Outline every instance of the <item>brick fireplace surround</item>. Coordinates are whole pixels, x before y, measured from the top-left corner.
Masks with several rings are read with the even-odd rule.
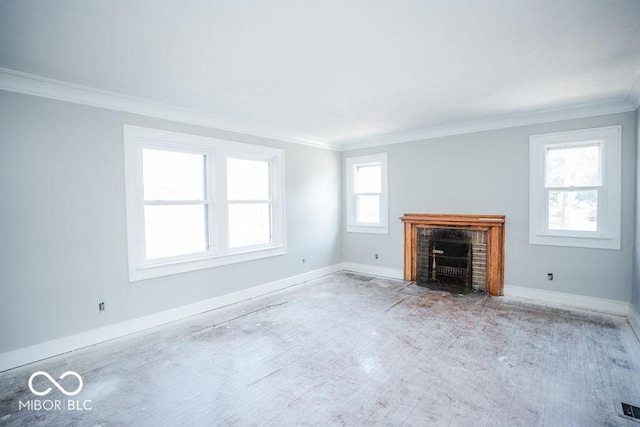
[[[406,213],[401,219],[404,224],[404,281],[415,281],[417,277],[417,244],[419,228],[435,228],[477,230],[487,232],[487,268],[486,289],[489,294],[497,296],[503,295],[504,279],[504,232],[505,216],[501,215],[440,214],[424,214]]]

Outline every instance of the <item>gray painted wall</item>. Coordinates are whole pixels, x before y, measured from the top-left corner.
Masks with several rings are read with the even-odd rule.
[[[1,91],[0,97],[0,192],[2,199],[0,230],[2,253],[0,264],[0,353],[166,310],[292,276],[341,262],[340,197],[340,154],[330,151],[123,113]],[[128,283],[123,152],[123,127],[124,123],[284,148],[285,152],[285,172],[287,255],[132,283]],[[106,302],[106,311],[100,315],[97,306],[100,301]]]
[[[345,157],[382,152],[387,152],[389,165],[389,235],[380,235],[343,232],[343,261],[401,269],[403,264],[403,244],[402,223],[398,218],[405,213],[445,213],[506,214],[506,236],[505,285],[519,286],[624,301],[631,299],[632,268],[634,236],[636,116],[634,112],[620,114],[518,127],[351,151],[343,153],[343,170]],[[532,245],[528,244],[529,190],[529,135],[603,126],[622,125],[622,250],[603,250]],[[547,272],[554,272],[554,281],[547,281]],[[375,261],[373,253],[379,253],[379,259]]]
[[[193,303],[346,261],[401,269],[402,265],[402,227],[398,218],[405,212],[494,213],[507,215],[506,284],[626,301],[633,297],[634,306],[640,311],[640,282],[638,274],[640,255],[633,250],[634,239],[640,247],[640,234],[634,232],[634,220],[640,220],[634,186],[640,188],[640,177],[635,176],[636,149],[640,152],[639,112],[520,127],[360,150],[341,154],[315,148],[107,110],[0,91],[0,173],[2,257],[0,263],[0,353]],[[278,147],[285,150],[287,254],[283,256],[138,282],[128,283],[122,128],[124,123]],[[621,251],[528,245],[528,137],[534,134],[617,124],[623,126],[623,234]],[[344,156],[389,152],[390,235],[371,235],[342,232],[344,192],[340,198]],[[98,314],[97,303],[105,300],[107,312]],[[555,281],[546,281],[546,272],[554,272]]]
[[[635,241],[633,261],[633,272],[632,295],[631,301],[637,313],[640,313],[640,107],[636,111],[636,158],[635,181],[636,188],[635,211]]]

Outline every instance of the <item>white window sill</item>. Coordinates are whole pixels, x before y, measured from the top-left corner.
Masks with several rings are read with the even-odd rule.
[[[249,261],[282,255],[286,253],[285,246],[273,246],[271,247],[245,251],[221,256],[215,256],[179,261],[175,261],[164,263],[130,268],[129,275],[129,281],[131,282],[166,276],[220,266]]]
[[[531,234],[529,238],[529,244],[570,247],[577,247],[599,249],[603,249],[620,250],[620,239],[604,236],[584,236],[568,235],[546,234]]]
[[[388,234],[388,226],[375,226],[353,225],[347,225],[347,232],[361,233],[382,234]]]

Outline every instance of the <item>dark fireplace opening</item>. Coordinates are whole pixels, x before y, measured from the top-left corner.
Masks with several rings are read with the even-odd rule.
[[[477,271],[477,263],[474,264],[474,252],[473,245],[475,232],[467,230],[430,228],[422,228],[418,236],[417,284],[424,287],[456,293],[468,293],[474,290],[474,265]]]
[[[472,255],[471,250],[471,244],[454,242],[438,241],[432,241],[430,245],[428,276],[430,280],[439,282],[444,284],[455,285],[470,287],[472,274],[471,267],[471,259]]]

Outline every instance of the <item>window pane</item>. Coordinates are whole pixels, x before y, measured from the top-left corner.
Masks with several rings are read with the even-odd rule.
[[[598,194],[598,190],[591,190],[587,191],[548,191],[549,221],[549,230],[597,231],[597,218],[598,210],[597,206]]]
[[[194,154],[143,148],[143,174],[144,200],[203,200],[205,195],[205,156],[200,154]]]
[[[228,200],[269,200],[269,162],[230,158],[227,158],[227,184]]]
[[[601,184],[600,173],[600,144],[594,144],[594,145],[570,147],[547,148],[546,163],[546,187],[552,187],[585,186],[595,186]]]
[[[359,223],[380,223],[380,205],[379,200],[380,196],[376,195],[360,195],[356,197],[356,221]]]
[[[202,252],[207,250],[206,227],[206,215],[207,209],[205,205],[174,206],[166,206],[150,205],[145,207],[145,229],[146,259],[153,259]]]
[[[270,222],[270,207],[269,203],[254,203],[250,204],[229,204],[229,247],[234,248],[264,244],[270,242],[271,229]]]
[[[381,165],[363,165],[363,166],[356,166],[355,189],[356,193],[381,193]]]

